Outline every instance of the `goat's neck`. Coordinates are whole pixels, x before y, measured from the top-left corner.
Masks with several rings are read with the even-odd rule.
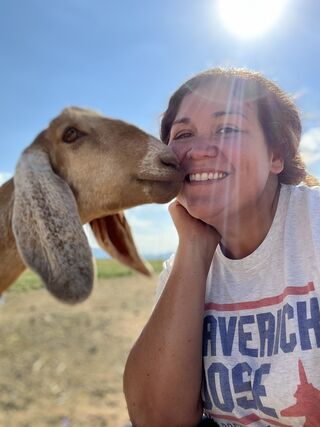
[[[13,283],[26,267],[22,261],[18,251],[12,229],[12,218],[14,195],[14,187],[13,178],[0,187],[0,294]]]

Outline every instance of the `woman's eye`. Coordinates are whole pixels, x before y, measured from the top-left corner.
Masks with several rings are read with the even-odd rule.
[[[226,135],[234,133],[237,133],[241,131],[236,127],[229,126],[225,126],[219,129],[218,129],[216,133],[219,135]]]
[[[177,133],[173,138],[173,140],[184,139],[184,138],[188,138],[192,136],[192,132],[186,131],[182,131],[184,132]]]

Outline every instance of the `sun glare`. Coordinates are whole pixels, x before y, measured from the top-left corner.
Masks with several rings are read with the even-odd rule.
[[[281,15],[288,0],[217,0],[218,10],[223,23],[226,28],[237,36],[241,38],[247,39],[256,37],[265,33],[274,25]]]

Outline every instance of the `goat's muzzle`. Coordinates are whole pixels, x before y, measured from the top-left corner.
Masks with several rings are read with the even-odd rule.
[[[179,163],[178,159],[174,153],[169,151],[164,152],[166,153],[161,153],[160,158],[161,163],[165,166],[169,167],[175,170],[179,170]]]

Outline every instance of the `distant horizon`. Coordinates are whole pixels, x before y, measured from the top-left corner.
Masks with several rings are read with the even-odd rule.
[[[170,258],[174,252],[169,251],[169,252],[162,253],[156,254],[157,253],[152,254],[148,254],[140,253],[138,254],[145,260],[162,260],[164,261]],[[101,249],[93,249],[92,251],[93,255],[97,260],[114,259],[108,254]]]

